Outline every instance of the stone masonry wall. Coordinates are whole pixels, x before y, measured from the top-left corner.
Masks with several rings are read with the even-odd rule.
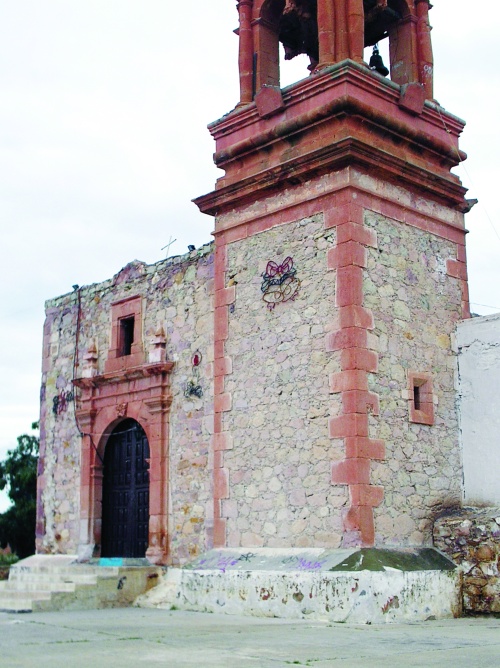
[[[451,512],[437,519],[434,526],[434,545],[450,557],[463,571],[463,604],[465,612],[484,613],[500,613],[500,507],[491,508],[465,508]]]
[[[456,323],[461,317],[461,282],[447,274],[447,261],[456,257],[456,245],[434,235],[368,211],[365,215],[365,225],[377,232],[378,247],[369,249],[367,268],[364,275],[364,306],[372,311],[375,325],[370,344],[379,354],[378,374],[370,374],[370,390],[378,394],[380,401],[380,416],[370,416],[370,432],[386,442],[386,457],[384,461],[372,462],[372,483],[384,487],[383,503],[375,510],[376,543],[388,545],[429,545],[431,540],[432,519],[441,508],[458,503],[460,496],[461,465],[454,386],[456,359],[450,339]],[[430,374],[432,380],[435,419],[433,425],[409,422],[409,400],[408,373],[412,372]]]
[[[164,327],[167,358],[175,363],[171,379],[173,399],[170,415],[170,431],[169,530],[174,563],[182,563],[210,547],[213,519],[212,482],[209,443],[213,422],[213,246],[207,245],[190,254],[147,265],[136,261],[128,265],[111,280],[81,288],[81,317],[78,340],[79,368],[74,368],[77,339],[78,298],[75,292],[47,302],[44,335],[44,358],[41,397],[41,436],[37,546],[38,552],[75,553],[78,545],[80,505],[80,457],[81,441],[75,420],[72,379],[80,375],[84,357],[92,341],[97,345],[98,373],[102,374],[110,345],[111,329],[111,303],[127,297],[142,296],[143,340],[146,364],[158,327]],[[192,356],[198,349],[203,355],[198,381],[203,390],[202,398],[183,396],[186,383],[193,378]]]
[[[232,395],[232,408],[225,412],[223,430],[232,434],[232,448],[224,451],[224,464],[229,474],[229,498],[222,501],[222,517],[227,519],[227,546],[232,546],[340,547],[342,532],[341,510],[348,505],[348,489],[331,484],[331,461],[343,459],[343,448],[334,446],[329,436],[328,421],[333,411],[340,411],[340,401],[330,395],[329,375],[340,370],[338,356],[326,353],[325,336],[331,327],[335,306],[335,272],[327,272],[327,251],[335,245],[335,229],[324,229],[322,215],[316,215],[228,244],[227,286],[235,286],[235,301],[229,306],[229,328],[225,351],[232,362],[232,371],[225,379],[225,392]],[[292,258],[300,288],[295,300],[278,304],[271,311],[262,299],[261,284],[268,260],[281,264],[288,257]]]

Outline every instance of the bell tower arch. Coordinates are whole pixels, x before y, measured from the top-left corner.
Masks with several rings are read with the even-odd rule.
[[[429,20],[429,0],[238,0],[239,29],[240,106],[250,103],[263,86],[279,87],[279,49],[281,43],[287,60],[305,53],[310,59],[310,71],[314,72],[348,59],[363,65],[363,51],[366,46],[371,46],[388,37],[390,44],[390,77],[397,84],[420,83],[424,88],[427,99],[433,99],[433,62]]]

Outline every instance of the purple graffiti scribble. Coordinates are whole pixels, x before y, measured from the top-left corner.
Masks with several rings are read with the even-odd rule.
[[[302,557],[292,556],[286,558],[282,560],[282,565],[289,566],[288,570],[309,571],[315,571],[321,569],[324,564],[326,563],[326,559],[318,561],[309,561]]]
[[[225,556],[221,555],[215,555],[207,559],[203,559],[199,561],[197,568],[202,569],[216,569],[225,574],[226,569],[230,566],[234,566],[238,563],[239,559],[238,557]]]

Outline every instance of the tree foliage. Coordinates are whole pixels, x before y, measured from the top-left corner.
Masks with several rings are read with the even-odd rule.
[[[0,490],[7,489],[7,493],[13,505],[5,512],[0,515],[0,548],[9,544],[14,551],[21,559],[35,552],[36,501],[37,468],[39,445],[39,439],[37,435],[22,434],[17,439],[17,447],[8,451],[5,460],[0,463]],[[38,423],[32,423],[32,430],[38,429]]]

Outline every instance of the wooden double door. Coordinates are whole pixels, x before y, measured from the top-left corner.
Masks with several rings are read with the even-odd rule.
[[[108,557],[144,558],[148,546],[149,526],[149,444],[145,433],[139,423],[131,419],[126,419],[117,426],[109,437],[105,450],[104,461],[102,526],[102,537],[101,556]]]

